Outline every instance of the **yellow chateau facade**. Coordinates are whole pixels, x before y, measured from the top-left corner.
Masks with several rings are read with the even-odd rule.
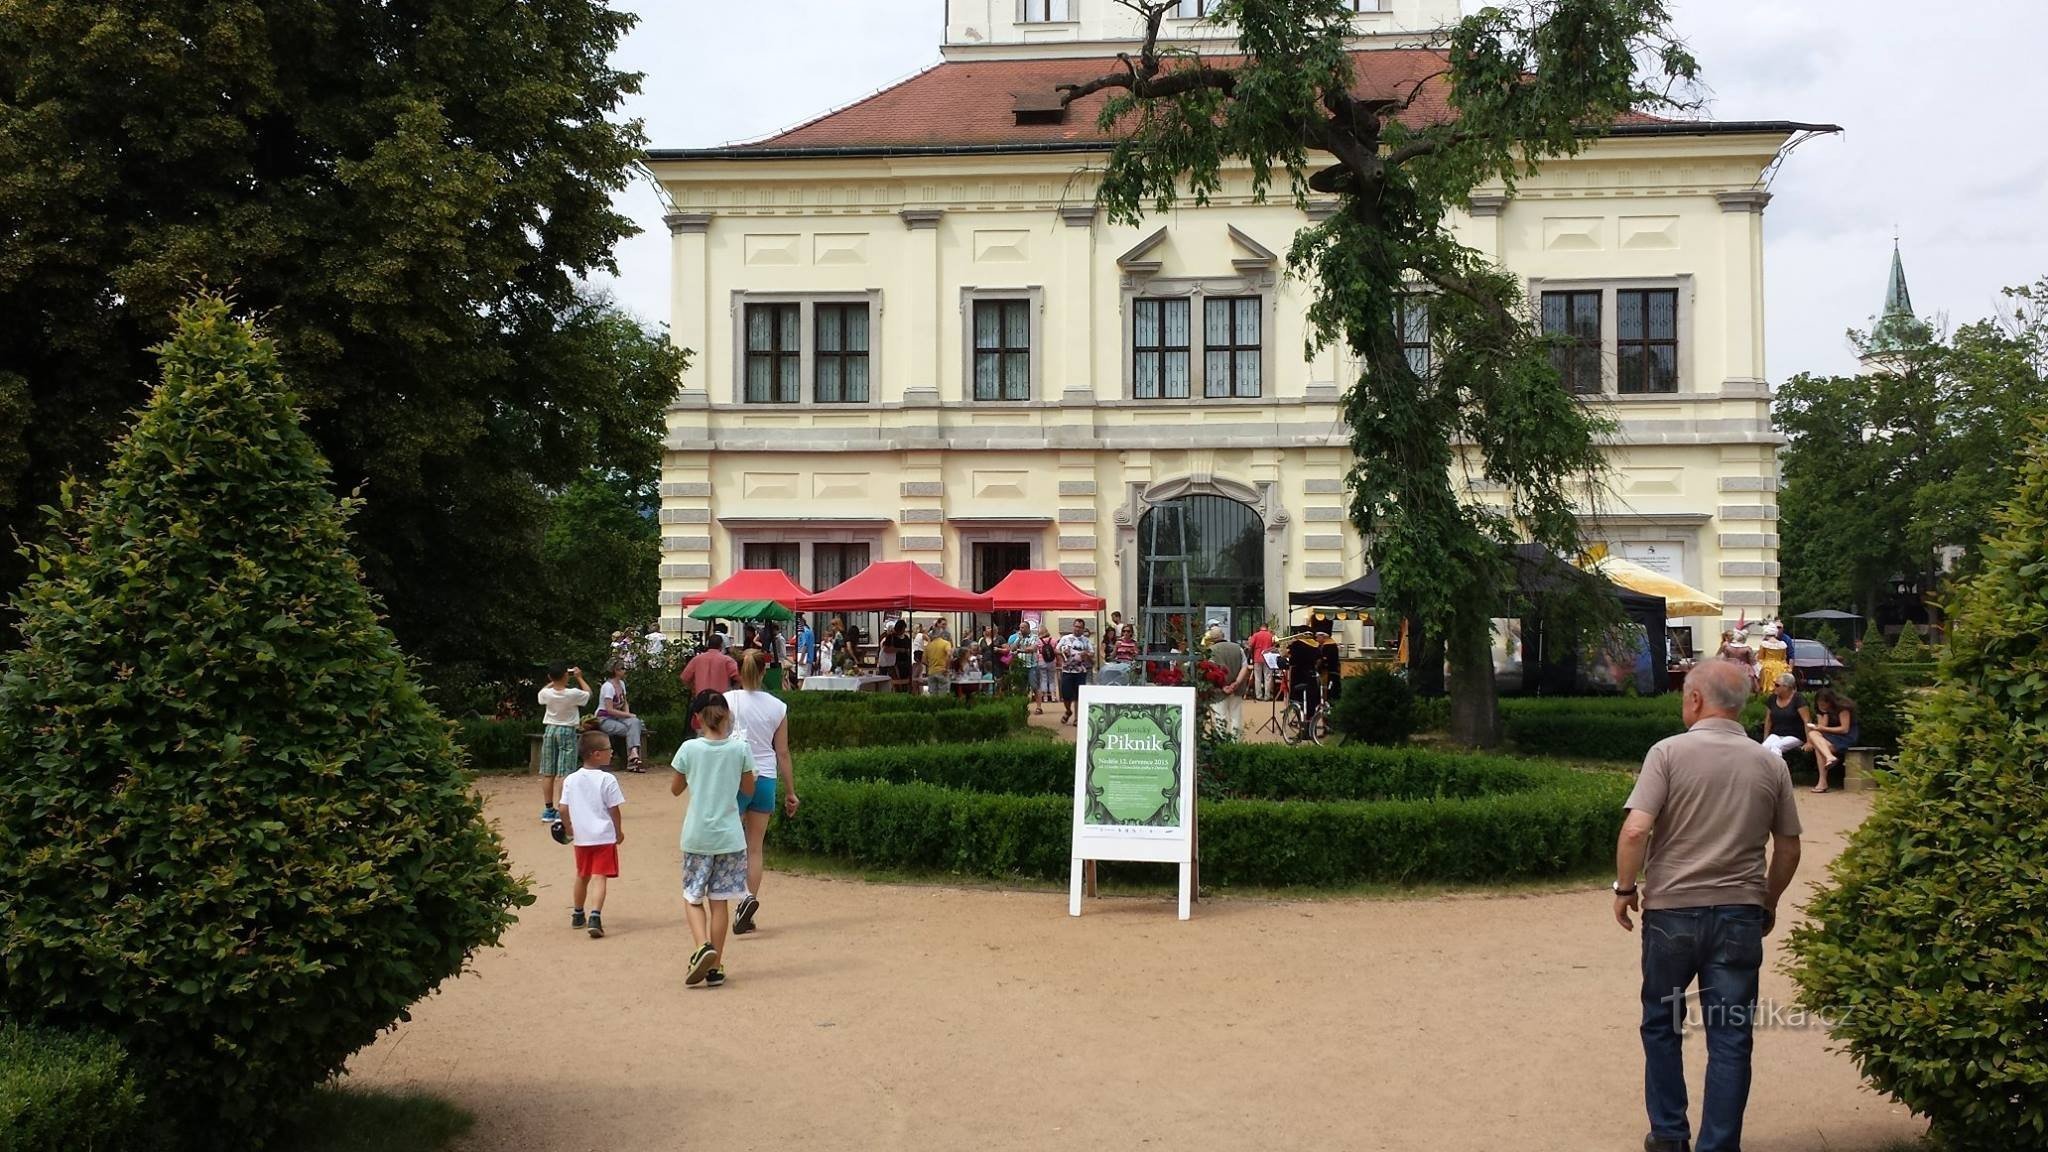
[[[1208,206],[1115,226],[1093,208],[1087,169],[1103,158],[1092,99],[1061,116],[1051,85],[1098,74],[1136,28],[1111,0],[951,0],[945,61],[906,82],[772,138],[740,146],[651,152],[650,164],[672,200],[673,339],[695,353],[670,412],[661,490],[663,627],[681,628],[681,599],[744,567],[781,567],[815,590],[879,559],[913,559],[956,585],[983,588],[1012,567],[1054,567],[1139,620],[1174,612],[1286,618],[1287,594],[1361,576],[1364,544],[1346,515],[1347,434],[1337,397],[1356,372],[1336,350],[1305,358],[1307,286],[1286,277],[1284,254],[1295,232],[1331,206],[1254,203],[1243,171]],[[1462,240],[1527,280],[1534,315],[1578,341],[1562,358],[1569,382],[1618,420],[1611,491],[1589,513],[1587,537],[1720,596],[1730,618],[1775,616],[1778,599],[1776,472],[1763,322],[1764,177],[1801,124],[1664,123],[1642,119],[1504,194],[1483,190],[1455,225]],[[1457,0],[1364,0],[1357,57],[1360,89],[1403,91],[1441,65],[1414,34],[1456,16]],[[1169,21],[1172,36],[1226,39],[1229,32],[1190,19]]]

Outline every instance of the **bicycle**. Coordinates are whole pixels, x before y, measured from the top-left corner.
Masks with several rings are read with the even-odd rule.
[[[1327,706],[1319,698],[1313,708],[1305,708],[1300,698],[1290,696],[1280,722],[1282,739],[1289,745],[1298,745],[1304,738],[1317,745],[1321,745],[1327,733]]]

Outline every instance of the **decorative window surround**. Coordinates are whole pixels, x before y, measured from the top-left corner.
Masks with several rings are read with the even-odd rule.
[[[733,386],[731,402],[750,411],[799,410],[814,407],[860,409],[871,406],[878,399],[884,377],[882,290],[815,293],[763,292],[735,289],[732,294],[731,308],[733,339]],[[815,400],[816,305],[822,303],[866,303],[869,309],[868,330],[868,400],[819,404]],[[793,303],[800,304],[799,341],[799,398],[795,403],[746,401],[747,345],[746,314],[748,304]]]
[[[1120,308],[1122,401],[1137,401],[1135,379],[1138,300],[1187,300],[1190,362],[1187,398],[1168,395],[1162,378],[1158,396],[1143,398],[1145,402],[1212,403],[1219,401],[1264,402],[1277,392],[1274,347],[1278,255],[1234,225],[1226,225],[1226,235],[1236,250],[1231,262],[1237,275],[1208,277],[1159,277],[1164,262],[1156,255],[1170,232],[1162,225],[1120,256],[1122,302]],[[1207,396],[1207,301],[1219,297],[1256,298],[1259,329],[1259,396]]]
[[[1532,313],[1540,315],[1542,293],[1594,290],[1601,292],[1601,339],[1602,391],[1580,394],[1613,400],[1619,398],[1661,400],[1703,394],[1693,372],[1695,289],[1694,275],[1687,273],[1669,277],[1547,279],[1531,278],[1526,285]],[[1668,393],[1619,393],[1618,388],[1618,310],[1617,291],[1637,289],[1677,289],[1677,389]]]
[[[1015,405],[1035,402],[1043,396],[1043,376],[1046,315],[1043,286],[1030,286],[1015,288],[986,288],[970,286],[961,288],[960,305],[960,341],[962,361],[961,399],[969,403]],[[1010,301],[1027,300],[1029,323],[1028,382],[1026,395],[1021,399],[976,401],[975,396],[975,303],[986,301]]]

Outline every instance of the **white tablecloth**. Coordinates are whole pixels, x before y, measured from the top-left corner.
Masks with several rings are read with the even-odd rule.
[[[893,682],[890,677],[875,675],[859,676],[817,675],[806,678],[802,684],[802,691],[881,691]]]

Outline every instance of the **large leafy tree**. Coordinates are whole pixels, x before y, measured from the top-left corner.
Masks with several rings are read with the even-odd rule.
[[[615,117],[639,79],[606,63],[632,19],[599,0],[409,0],[372,4],[322,0],[181,0],[113,5],[75,0],[0,0],[0,332],[0,514],[24,537],[69,471],[94,472],[145,393],[172,308],[198,279],[226,286],[267,321],[339,487],[360,488],[366,504],[355,525],[366,572],[408,648],[435,669],[457,663],[504,669],[528,660],[549,608],[531,593],[546,495],[594,466],[652,471],[662,406],[674,395],[678,354],[577,286],[633,228],[611,205],[643,142],[637,123]],[[19,582],[19,562],[0,560],[0,586]]]
[[[1856,376],[1796,376],[1781,387],[1774,416],[1788,437],[1781,497],[1786,610],[1852,607],[1869,616],[1895,574],[1931,583],[1938,549],[1962,548],[1962,571],[1973,571],[1995,511],[2013,492],[2017,445],[2028,436],[2030,419],[2048,409],[2048,278],[2034,284],[2006,290],[2004,312],[1946,334],[1924,324],[1894,326],[1894,340],[1868,374]]]
[[[593,470],[550,499],[543,545],[544,582],[558,607],[555,647],[564,658],[588,658],[615,629],[634,628],[636,633],[651,621],[659,587],[660,537],[655,513],[659,503],[654,484],[619,473]]]
[[[1577,512],[1605,465],[1599,443],[1610,424],[1563,388],[1516,278],[1457,241],[1446,219],[1487,181],[1511,186],[1546,160],[1579,152],[1605,125],[1692,82],[1696,64],[1671,32],[1662,0],[1531,0],[1487,8],[1440,32],[1441,67],[1393,92],[1359,93],[1347,44],[1353,6],[1341,0],[1221,0],[1211,17],[1239,31],[1226,58],[1159,41],[1171,0],[1119,0],[1147,23],[1144,45],[1111,74],[1062,88],[1067,101],[1109,90],[1099,123],[1121,136],[1100,176],[1098,199],[1112,219],[1132,222],[1185,200],[1205,203],[1232,170],[1248,169],[1256,196],[1278,189],[1305,208],[1312,193],[1338,198],[1338,211],[1295,237],[1289,268],[1315,285],[1309,317],[1317,346],[1339,343],[1360,366],[1342,401],[1356,461],[1349,474],[1352,513],[1382,579],[1384,612],[1412,616],[1442,640],[1452,669],[1452,732],[1470,744],[1496,743],[1498,724],[1489,650],[1490,622],[1511,599],[1506,546],[1527,538],[1567,554],[1580,548]],[[1403,310],[1425,293],[1433,356],[1426,367],[1411,362],[1398,337]],[[1506,495],[1498,504],[1472,497],[1459,472],[1493,481]],[[1442,95],[1452,114],[1432,120],[1414,112],[1425,91]]]

